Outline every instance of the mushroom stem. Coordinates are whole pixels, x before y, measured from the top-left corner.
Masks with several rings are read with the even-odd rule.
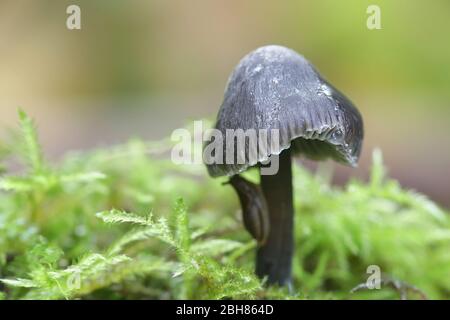
[[[256,267],[256,274],[262,278],[268,276],[268,284],[277,284],[290,286],[293,249],[293,201],[292,178],[291,157],[289,148],[279,155],[279,171],[274,175],[261,175],[261,188],[266,199],[269,213],[270,230],[269,235],[264,245],[259,248],[257,252]]]

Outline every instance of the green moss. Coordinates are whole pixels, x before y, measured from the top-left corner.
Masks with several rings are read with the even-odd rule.
[[[0,160],[6,165],[13,158],[25,163],[19,174],[3,173],[0,179],[0,276],[0,299],[72,299],[76,298],[127,299],[173,299],[264,298],[285,299],[398,298],[399,294],[386,285],[380,290],[371,290],[350,294],[351,289],[368,278],[366,270],[369,265],[378,265],[384,275],[403,281],[420,289],[430,298],[450,299],[450,215],[424,196],[404,189],[397,182],[386,177],[380,151],[375,152],[370,182],[352,181],[343,189],[331,186],[320,177],[297,166],[294,171],[296,218],[296,250],[294,260],[294,290],[290,293],[281,288],[264,289],[263,284],[253,274],[254,242],[244,230],[240,221],[238,201],[229,186],[220,185],[223,180],[209,178],[203,166],[176,166],[168,160],[171,145],[170,141],[146,142],[136,139],[112,148],[69,154],[56,165],[45,161],[31,120],[21,111],[20,118],[22,135],[16,140],[1,144]],[[408,298],[420,298],[418,294],[411,292]]]

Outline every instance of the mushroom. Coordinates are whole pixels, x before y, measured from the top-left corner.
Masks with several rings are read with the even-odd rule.
[[[262,278],[267,277],[268,284],[291,285],[291,269],[294,246],[293,233],[293,198],[291,156],[301,155],[314,160],[323,160],[329,158],[347,165],[356,166],[362,148],[363,132],[363,122],[360,113],[346,97],[326,81],[305,58],[292,50],[281,46],[271,45],[256,49],[243,58],[230,76],[215,127],[216,131],[222,134],[223,147],[219,154],[203,155],[209,174],[214,177],[228,176],[240,199],[246,228],[259,243],[256,260],[256,274]],[[227,135],[228,131],[240,130],[245,132],[249,129],[270,132],[265,140],[258,140],[258,154],[247,139],[240,148],[236,143],[235,137]],[[260,167],[260,189],[238,175],[251,167]],[[278,160],[278,171],[274,174],[263,173],[273,160]],[[230,150],[236,151],[232,162],[224,160]],[[222,161],[211,161],[211,156],[215,158]],[[275,137],[280,143],[273,144]]]

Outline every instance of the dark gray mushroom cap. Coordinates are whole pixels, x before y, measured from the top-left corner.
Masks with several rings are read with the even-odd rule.
[[[233,175],[242,172],[249,167],[268,160],[270,155],[276,155],[290,147],[292,154],[302,154],[308,158],[316,160],[331,158],[338,162],[355,167],[361,151],[363,136],[363,122],[360,113],[346,97],[322,78],[312,65],[302,56],[290,49],[280,46],[271,45],[257,49],[243,58],[230,76],[215,128],[223,134],[223,155],[224,161],[206,164],[211,176]],[[262,128],[269,132],[267,150],[253,155],[248,143],[245,144],[245,162],[225,164],[227,145],[236,143],[235,139],[227,138],[226,129],[241,130],[255,129],[258,133]],[[270,129],[279,129],[279,146],[275,148],[270,145]]]

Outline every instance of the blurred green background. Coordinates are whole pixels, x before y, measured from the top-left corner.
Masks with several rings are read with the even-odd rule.
[[[17,122],[17,108],[21,107],[36,119],[45,149],[55,159],[68,150],[89,148],[123,141],[132,135],[156,140],[166,136],[189,120],[215,116],[222,99],[223,91],[229,74],[240,58],[257,47],[268,44],[282,44],[301,53],[314,64],[327,79],[349,96],[360,109],[365,121],[366,137],[360,167],[355,170],[336,166],[335,183],[343,183],[351,174],[365,179],[373,147],[381,147],[392,177],[399,179],[404,186],[423,192],[446,206],[450,205],[450,152],[449,148],[450,90],[450,1],[370,0],[337,1],[333,0],[300,1],[222,0],[175,1],[159,0],[98,1],[2,0],[0,4],[0,128],[14,127]],[[74,3],[81,7],[82,30],[69,31],[66,27],[66,7]],[[366,26],[368,4],[378,4],[381,9],[381,30],[368,30]],[[0,138],[7,134],[1,130]]]

